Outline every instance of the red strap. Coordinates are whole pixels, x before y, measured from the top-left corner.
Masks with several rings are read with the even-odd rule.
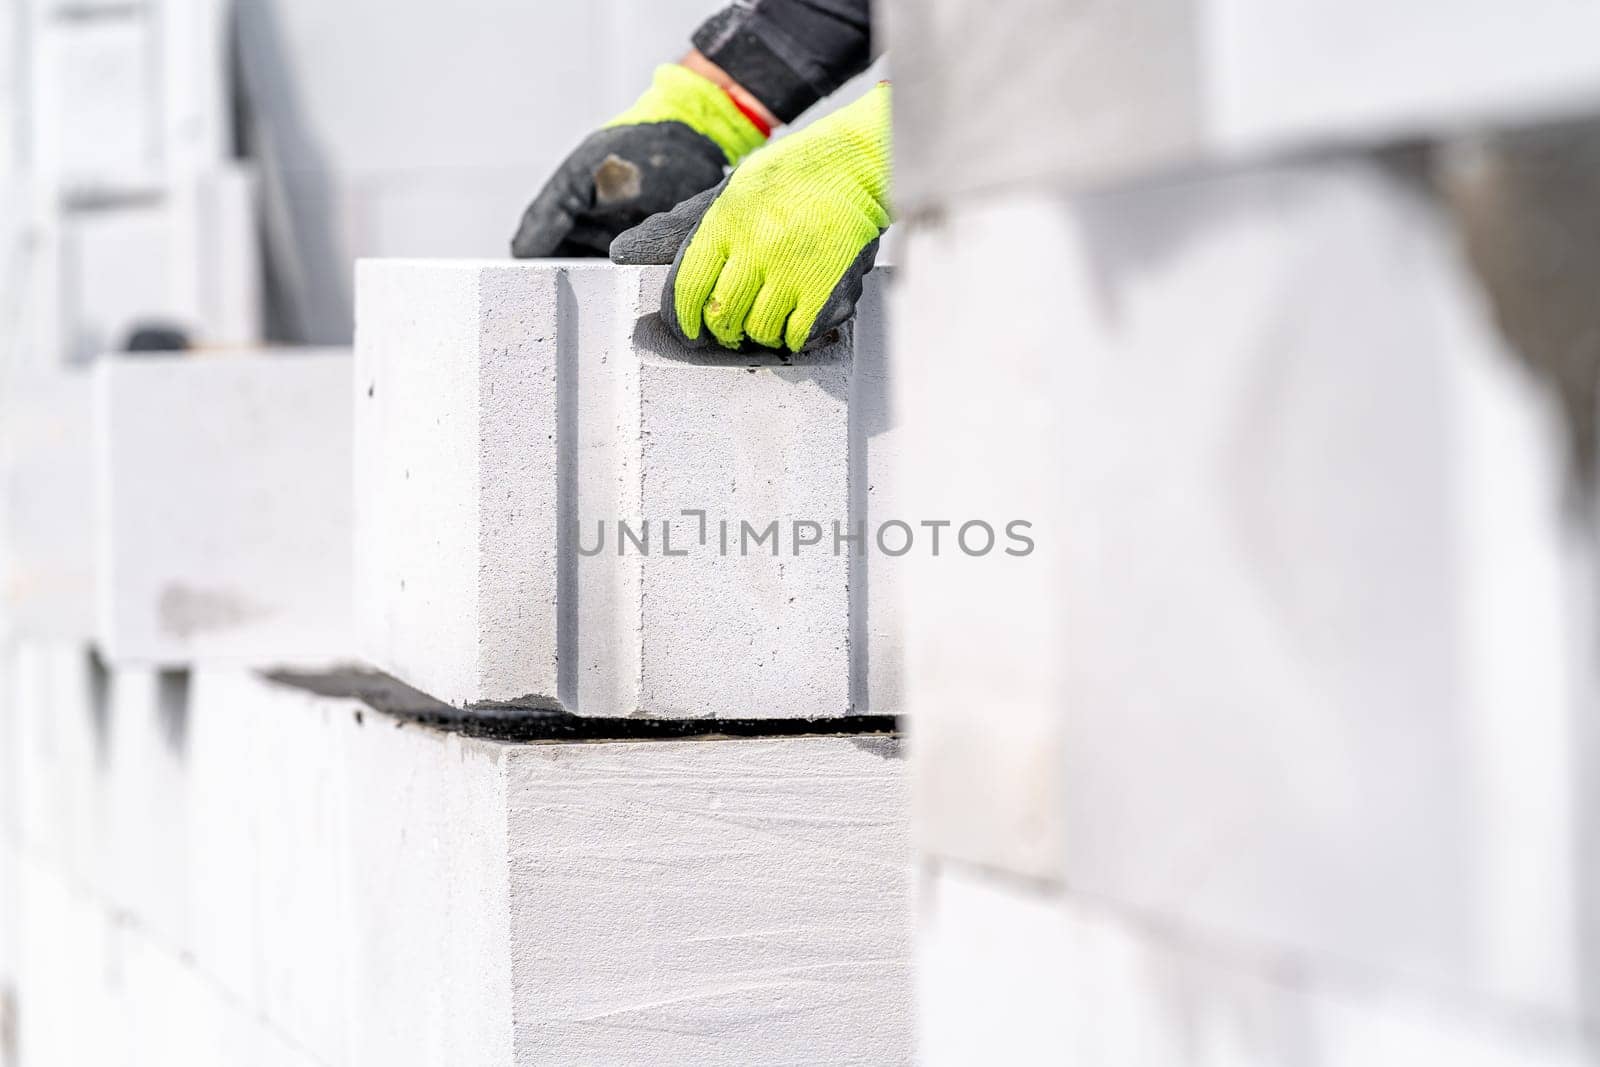
[[[770,138],[773,129],[762,117],[725,87],[724,91],[734,105],[756,128],[764,138]]]

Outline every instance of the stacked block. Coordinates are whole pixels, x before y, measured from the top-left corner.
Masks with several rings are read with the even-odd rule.
[[[158,105],[161,80],[157,14],[147,7],[76,19],[48,11],[42,4],[33,25],[33,121],[30,125],[37,171],[49,185],[91,196],[151,189],[161,177],[162,132]]]
[[[203,347],[259,344],[262,331],[255,174],[233,160],[233,109],[229,97],[227,5],[216,0],[159,0],[131,3],[60,3],[40,1],[18,18],[19,53],[29,56],[23,104],[27,170],[14,195],[19,290],[30,292],[31,317],[15,346],[23,362],[49,370],[63,362],[83,362],[122,345],[135,324],[176,325]]]
[[[800,1049],[833,1063],[895,1063],[909,1059],[906,793],[897,741],[883,736],[530,744],[443,732],[414,717],[439,705],[375,677],[326,672],[266,678],[244,670],[202,668],[192,674],[103,668],[72,645],[28,645],[21,650],[22,832],[32,945],[58,944],[58,959],[23,945],[24,1018],[37,1018],[35,1041],[94,1039],[49,1021],[86,993],[128,1008],[130,1046],[146,1056],[173,1043],[244,1041],[251,1058],[276,1041],[309,1063],[776,1062]],[[168,1013],[187,1003],[196,1014],[186,1025]]]
[[[882,364],[881,271],[870,279],[859,322],[826,349],[789,359],[755,356],[737,359],[682,348],[655,318],[665,269],[589,265],[384,262],[360,264],[356,382],[357,613],[362,651],[372,662],[455,707],[550,706],[589,716],[812,718],[894,710],[898,701],[892,568],[836,538],[876,519],[887,507],[873,480],[892,463],[893,436]]]
[[[46,244],[53,252],[63,322],[70,323],[63,341],[69,362],[87,362],[106,352],[120,350],[136,327],[153,323],[185,329],[197,345],[210,348],[251,347],[261,335],[261,282],[256,245],[255,182],[248,170],[232,166],[209,174],[173,180],[165,197],[137,203],[115,210],[68,214],[45,232]]]
[[[1568,291],[1570,228],[1587,233],[1593,134],[1487,137],[1489,166],[1449,197],[1447,149],[1390,140],[1446,138],[1457,125],[1546,122],[1593,110],[1596,71],[1570,35],[1594,13],[1571,5],[1392,9],[1366,5],[1144,4],[1037,12],[1028,49],[986,46],[983,35],[1016,33],[981,6],[951,1],[934,17],[891,12],[897,75],[897,196],[917,214],[904,239],[894,370],[908,462],[901,487],[910,514],[1032,520],[1036,550],[1023,559],[915,558],[906,579],[908,715],[916,730],[922,1048],[931,1063],[1003,1060],[1159,1063],[1589,1063],[1595,957],[1587,821],[1597,787],[1588,752],[1594,692],[1592,452],[1593,313]],[[977,68],[1004,60],[1006,93],[1055,101],[1062,128],[974,122]]]

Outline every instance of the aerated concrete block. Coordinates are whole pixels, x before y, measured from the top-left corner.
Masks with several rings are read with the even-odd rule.
[[[51,232],[59,260],[56,266],[64,338],[61,359],[83,363],[105,352],[121,350],[136,327],[154,323],[182,328],[197,348],[234,348],[259,344],[261,333],[260,284],[254,173],[245,167],[229,166],[170,180],[161,197],[111,210],[70,213]]]
[[[21,895],[26,915],[23,966],[16,991],[19,1064],[104,1064],[116,1067],[209,1067],[221,1063],[246,1067],[310,1067],[339,1061],[317,1059],[205,976],[183,955],[43,861],[28,855],[22,862]]]
[[[883,16],[895,68],[895,198],[901,213],[949,205],[964,195],[1025,187],[1084,191],[1216,163],[1300,153],[1307,149],[1447,137],[1464,129],[1536,123],[1590,113],[1600,99],[1600,57],[1588,44],[1600,31],[1600,12],[1592,5],[1562,0],[1538,0],[1512,5],[1493,0],[1398,5],[1376,0],[1144,0],[1106,5],[1061,4],[1052,0],[1010,0],[998,7],[988,0],[889,1]],[[996,114],[1036,112],[1052,117],[1040,123],[993,121]],[[1027,26],[1027,47],[1017,47],[1017,26]]]
[[[247,1004],[241,1004],[199,971],[192,962],[131,924],[119,929],[117,971],[120,1014],[109,1027],[124,1047],[128,1067],[238,1065],[242,1067],[322,1067],[342,1061],[316,1056]]]
[[[1187,1064],[1209,1067],[1366,1067],[1373,1064],[1468,1063],[1485,1067],[1577,1067],[1592,1061],[1583,1027],[1460,1002],[1440,990],[1420,989],[1405,981],[1356,980],[1338,965],[1322,971],[1292,956],[1263,953],[1225,941],[1191,937],[1096,902],[947,865],[923,879],[918,932],[919,1062],[930,1064],[1082,1062],[1148,1067]]]
[[[830,1062],[905,1062],[909,1056],[906,797],[894,738],[802,737],[762,740],[527,743],[442,732],[351,697],[369,683],[341,672],[297,675],[275,682],[234,670],[200,670],[194,683],[195,737],[244,721],[272,775],[248,776],[260,886],[258,959],[264,1016],[320,1058],[342,1037],[350,1064],[469,1062],[649,1062],[756,1063],[808,1057]]]
[[[268,662],[336,657],[349,649],[350,521],[349,357],[338,350],[288,351],[216,358],[142,357],[102,361],[96,368],[96,459],[100,470],[98,633],[103,652],[114,662],[180,665],[202,657]]]
[[[115,17],[35,21],[35,53],[30,68],[33,86],[31,135],[32,161],[45,187],[97,195],[150,191],[161,175],[160,61],[154,12],[134,10]]]
[[[126,1061],[121,1008],[118,998],[118,927],[115,914],[74,880],[41,859],[24,853],[20,863],[19,904],[23,920],[18,978],[16,1032],[19,1064],[120,1064]]]
[[[58,223],[60,309],[63,362],[85,364],[104,352],[121,350],[138,324],[155,322],[189,325],[177,316],[172,288],[176,257],[167,223],[167,213],[159,203],[144,203],[116,211],[67,217]]]
[[[1586,916],[1593,860],[1579,813],[1592,809],[1598,777],[1590,752],[1593,562],[1554,392],[1499,337],[1458,247],[1409,171],[1359,159],[1254,170],[1078,200],[1040,195],[974,202],[909,235],[900,311],[898,399],[907,434],[906,508],[915,515],[1031,521],[1032,553],[909,557],[909,711],[918,724],[920,839],[925,854],[1058,884],[1191,935],[1295,953],[1306,966],[1349,960],[1375,974],[1470,991],[1501,1011],[1529,1005],[1567,1022],[1585,1013],[1595,957]],[[1016,253],[1015,234],[1029,233],[1029,249],[1001,290],[991,264]],[[981,321],[963,310],[1002,298],[1017,314]],[[968,375],[973,351],[1005,353]]]
[[[238,753],[257,749],[236,718],[213,716],[201,721],[191,713],[188,672],[107,668],[87,647],[63,642],[24,642],[12,650],[13,681],[4,698],[16,720],[19,840],[24,851],[46,863],[109,909],[128,918],[170,950],[192,960],[232,997],[252,1003],[256,1000],[257,834],[253,824],[240,816],[241,805],[253,798],[254,757],[241,761]]]
[[[150,1012],[210,989],[319,1063],[368,1064],[575,1062],[905,1062],[909,1055],[909,843],[903,766],[893,737],[811,737],[774,739],[523,742],[442,732],[409,716],[440,707],[418,693],[402,694],[402,718],[355,697],[371,688],[370,677],[318,671],[272,681],[238,668],[199,668],[188,679],[181,717],[160,672],[116,668],[107,681],[101,737],[89,709],[24,701],[25,853],[84,898],[85,915],[116,916],[141,937],[158,985]],[[24,663],[35,676],[55,670],[65,691],[83,682],[72,648],[31,646]],[[41,967],[34,923],[24,899],[24,977]],[[18,695],[50,695],[37,681]]]
[[[458,708],[504,704],[559,707],[581,715],[744,718],[837,716],[854,711],[892,712],[898,706],[897,634],[891,569],[840,541],[888,498],[883,482],[894,446],[882,354],[881,273],[870,278],[860,321],[828,349],[791,360],[688,351],[669,338],[655,319],[665,269],[590,264],[369,261],[359,265],[356,394],[358,628],[366,658]]]
[[[22,847],[82,885],[103,892],[109,884],[110,810],[105,774],[109,747],[110,674],[85,644],[70,642],[27,642],[19,642],[11,648],[5,702],[15,725],[17,788],[17,831]]]

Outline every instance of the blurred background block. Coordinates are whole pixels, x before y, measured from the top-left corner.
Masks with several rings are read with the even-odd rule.
[[[229,348],[256,345],[261,334],[261,294],[253,179],[248,171],[231,166],[204,176],[174,182],[167,197],[115,209],[72,212],[59,222],[59,295],[64,321],[72,325],[66,355],[74,362],[87,362],[102,353],[121,350],[138,327],[155,324],[180,328],[196,347]]]
[[[96,368],[96,461],[99,472],[98,641],[112,661],[177,665],[203,657],[259,662],[338,656],[350,650],[350,361],[346,351],[211,356],[132,356],[101,361]]]
[[[943,513],[987,499],[999,510],[1036,509],[1042,557],[1008,575],[986,560],[932,561],[909,583],[918,654],[909,669],[929,786],[921,841],[929,853],[1046,879],[1177,926],[1300,953],[1309,963],[1344,961],[1574,1018],[1583,1011],[1591,959],[1584,899],[1589,859],[1576,818],[1597,788],[1581,742],[1592,701],[1591,552],[1569,495],[1572,467],[1559,407],[1506,347],[1420,173],[1404,162],[1351,161],[1230,173],[1087,199],[970,205],[915,240],[903,341],[925,374],[901,381],[918,464],[911,474],[919,512]],[[1055,303],[1024,302],[1001,345],[1013,370],[952,386],[975,336],[958,315],[933,312],[992,286],[949,250],[1001,249],[1022,217],[1037,217],[1035,271],[1065,282]],[[1043,443],[1051,494],[1028,485],[1024,460],[973,484],[972,451],[1012,456]],[[1047,391],[1045,403],[1018,395],[1019,383]]]
[[[155,13],[138,7],[114,12],[111,16],[45,17],[36,20],[33,60],[34,108],[30,145],[35,172],[41,183],[73,195],[97,198],[149,191],[162,178],[161,65]]]
[[[1074,188],[1095,188],[1205,165],[1336,146],[1355,150],[1398,140],[1445,137],[1485,125],[1527,123],[1591,112],[1600,101],[1600,55],[1587,45],[1600,33],[1600,10],[1583,0],[1420,2],[1397,5],[1376,0],[1144,0],[1106,5],[1037,0],[907,2],[884,0],[882,16],[894,41],[896,93],[896,202],[902,213],[932,208],[949,196],[1058,182]],[[1027,123],[1002,117],[1042,114],[1048,118]]]
[[[919,1063],[943,1066],[985,1061],[1024,1062],[1055,1056],[1066,1062],[1113,1063],[1130,1067],[1165,1067],[1172,1064],[1323,1064],[1332,1067],[1369,1067],[1374,1064],[1469,1063],[1483,1067],[1575,1067],[1593,1062],[1583,1033],[1536,1014],[1422,991],[1404,981],[1385,980],[1357,970],[1306,969],[1295,955],[1263,953],[1225,940],[1181,935],[1158,921],[1085,898],[1056,895],[949,864],[928,877],[918,967]]]

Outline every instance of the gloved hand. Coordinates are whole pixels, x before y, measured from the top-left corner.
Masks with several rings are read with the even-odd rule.
[[[663,294],[661,317],[670,330],[691,346],[705,346],[707,333],[725,348],[738,348],[744,340],[797,351],[816,347],[853,315],[864,277],[873,265],[881,233],[890,224],[889,187],[891,174],[889,85],[883,83],[849,106],[751,156],[721,184],[619,236],[610,246],[613,262],[630,264],[673,263]]]
[[[681,65],[667,64],[657,68],[651,87],[626,111],[586,138],[565,160],[525,212],[511,246],[517,258],[605,255],[612,238],[655,213],[664,211],[721,181],[726,169],[764,142],[766,136],[738,107],[721,87]]]

